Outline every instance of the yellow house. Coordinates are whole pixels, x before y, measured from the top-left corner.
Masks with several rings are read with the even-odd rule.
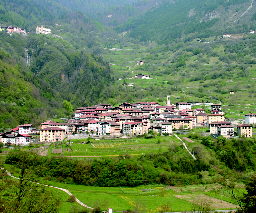
[[[206,123],[208,118],[208,114],[204,113],[199,113],[195,115],[196,117],[196,123],[198,124],[202,124]]]
[[[40,132],[40,142],[54,142],[61,141],[65,138],[66,134],[65,133],[65,129],[64,129],[57,127],[46,127],[48,128],[41,129]]]
[[[186,118],[173,118],[168,121],[171,122],[172,122],[172,129],[192,129],[193,127],[192,123],[192,119]]]
[[[237,131],[238,135],[246,137],[252,137],[252,126],[248,124],[244,124],[237,126]]]
[[[224,115],[218,114],[211,114],[209,115],[208,116],[208,124],[215,122],[220,122],[225,121],[225,119]]]

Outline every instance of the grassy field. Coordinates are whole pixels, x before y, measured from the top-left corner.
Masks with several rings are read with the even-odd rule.
[[[162,185],[144,185],[132,188],[126,187],[96,187],[58,183],[59,182],[48,181],[47,184],[67,189],[73,194],[82,202],[87,205],[94,208],[99,207],[103,210],[107,210],[109,208],[113,208],[114,212],[128,210],[136,210],[142,212],[158,212],[165,209],[169,211],[189,211],[196,210],[206,204],[211,210],[220,209],[232,209],[237,208],[237,204],[231,195],[231,190],[226,189],[217,184],[180,187],[170,187]],[[58,195],[62,199],[60,212],[65,212],[74,208],[79,208],[79,206],[67,203],[68,195],[64,195],[62,191],[57,191]],[[243,189],[237,188],[237,194],[244,193]]]
[[[93,207],[99,207],[102,209],[113,208],[114,211],[135,210],[139,210],[143,212],[160,212],[165,206],[169,208],[168,211],[190,211],[198,208],[203,205],[209,205],[209,208],[213,210],[218,209],[232,209],[237,208],[237,204],[231,195],[231,190],[226,189],[219,185],[204,185],[180,187],[169,187],[161,185],[150,185],[131,188],[125,187],[103,187],[105,188],[74,185],[50,182],[50,184],[67,189],[72,193],[81,201],[87,205]],[[237,194],[244,193],[243,189],[237,188]],[[218,207],[215,205],[219,203]],[[233,205],[229,204],[233,202]]]
[[[173,144],[178,144],[183,145],[176,137],[172,136],[165,137],[157,136],[154,138],[147,139],[143,138],[121,139],[105,140],[95,140],[91,139],[90,143],[86,144],[87,140],[86,139],[76,140],[72,140],[71,149],[65,145],[54,146],[56,147],[51,146],[47,153],[50,155],[59,155],[53,153],[53,149],[57,149],[62,150],[62,154],[66,156],[93,156],[91,157],[98,156],[102,157],[117,156],[126,154],[133,155],[138,155],[150,153],[159,153],[167,151],[169,147]]]

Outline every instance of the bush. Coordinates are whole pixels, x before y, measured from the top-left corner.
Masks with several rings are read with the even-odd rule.
[[[67,201],[68,202],[72,203],[76,202],[76,199],[75,195],[70,195]]]

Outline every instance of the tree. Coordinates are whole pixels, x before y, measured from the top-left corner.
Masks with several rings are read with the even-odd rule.
[[[71,103],[66,100],[64,100],[63,103],[64,109],[70,113],[70,114],[73,113],[73,107]]]
[[[250,213],[254,213],[256,209],[256,175],[254,174],[251,178],[251,179],[247,186],[246,187],[246,191],[248,192],[244,193],[244,194],[242,198],[240,198],[239,203],[240,209],[237,211],[241,213],[241,212]]]
[[[34,183],[29,180],[28,181],[29,173],[22,169],[21,171],[19,183],[17,181],[10,178],[3,179],[4,175],[6,178],[7,174],[2,172],[0,175],[0,212],[5,212],[3,213],[12,212],[24,213],[31,212],[58,212],[59,203],[59,199],[56,198],[56,194],[48,189],[44,186]]]

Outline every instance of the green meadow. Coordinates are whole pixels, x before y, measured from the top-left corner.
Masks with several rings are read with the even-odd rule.
[[[128,154],[131,155],[141,155],[151,153],[159,153],[167,151],[171,145],[176,144],[182,144],[176,137],[172,136],[163,137],[157,136],[153,138],[145,139],[144,137],[140,138],[124,139],[117,139],[109,140],[105,139],[101,140],[90,139],[90,141],[88,144],[88,139],[71,140],[71,147],[68,142],[67,144],[51,145],[48,151],[48,155],[60,155],[54,153],[54,149],[62,150],[62,154],[66,156],[91,157],[97,156],[102,157],[106,157],[124,155]]]
[[[198,210],[203,206],[208,206],[210,210],[220,209],[220,208],[216,208],[217,201],[224,204],[219,206],[223,209],[233,209],[238,207],[236,201],[232,196],[231,190],[229,190],[218,184],[200,185],[190,185],[183,187],[170,187],[162,185],[143,185],[136,187],[97,187],[77,185],[67,184],[52,181],[48,181],[47,184],[67,189],[81,201],[88,206],[93,208],[100,207],[100,209],[105,210],[112,208],[115,212],[129,210],[144,212],[159,212],[166,210],[175,212],[180,211],[189,211]],[[72,209],[86,209],[76,204],[67,202],[68,196],[64,194],[60,191],[54,190],[61,199],[61,205],[60,212],[66,212]],[[236,195],[240,195],[245,191],[240,187],[244,186],[237,186]]]

